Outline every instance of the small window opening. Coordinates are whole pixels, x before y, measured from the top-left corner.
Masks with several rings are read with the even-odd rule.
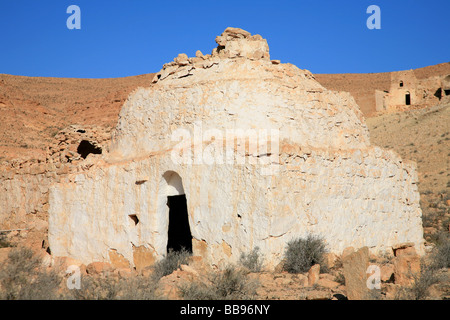
[[[136,214],[131,214],[133,215],[129,215],[129,217],[134,223],[134,225],[137,225],[139,222],[139,220]]]
[[[79,133],[86,133],[86,131],[82,129],[80,129],[75,132]]]
[[[81,156],[82,158],[86,159],[87,156],[92,153],[93,154],[102,154],[102,149],[99,147],[94,146],[93,144],[86,140],[82,140],[79,145],[77,149],[77,151]]]
[[[399,86],[399,87],[403,87],[403,81],[400,81]]]

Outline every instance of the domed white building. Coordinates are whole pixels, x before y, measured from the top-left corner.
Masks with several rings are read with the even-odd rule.
[[[310,72],[270,58],[266,39],[237,28],[228,28],[216,40],[218,47],[209,55],[198,53],[192,59],[182,54],[163,67],[148,88],[140,88],[131,94],[122,108],[109,153],[83,174],[75,174],[55,185],[50,189],[49,244],[55,256],[70,256],[82,262],[128,260],[131,266],[150,264],[166,255],[168,249],[186,247],[209,264],[218,266],[237,261],[242,253],[259,247],[265,257],[268,268],[273,268],[282,260],[287,241],[310,233],[324,237],[330,252],[341,253],[344,248],[368,246],[372,252],[388,250],[398,243],[413,242],[419,252],[423,252],[423,233],[415,164],[401,159],[395,152],[371,145],[365,121],[353,98],[348,93],[330,91],[321,86]]]

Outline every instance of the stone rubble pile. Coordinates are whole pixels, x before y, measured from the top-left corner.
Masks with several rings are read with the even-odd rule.
[[[244,58],[252,60],[265,60],[270,61],[269,48],[266,40],[259,35],[252,35],[248,32],[239,28],[228,27],[221,35],[216,37],[216,42],[219,46],[214,48],[211,54],[204,55],[199,49],[196,53],[196,56],[189,58],[186,54],[181,53],[171,62],[164,64],[162,70],[154,76],[153,83],[163,80],[172,75],[175,78],[183,78],[192,75],[192,70],[197,69],[207,69],[219,63],[220,59],[227,59]],[[272,64],[279,64],[279,60],[273,60]]]

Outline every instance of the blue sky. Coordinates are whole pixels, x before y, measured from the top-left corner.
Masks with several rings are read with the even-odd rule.
[[[164,63],[170,61],[180,52],[193,56],[198,48],[205,54],[210,53],[216,45],[214,40],[227,26],[240,27],[254,34],[259,34],[268,40],[271,58],[294,64],[303,69],[308,69],[314,73],[364,73],[394,71],[421,67],[450,61],[450,0],[355,0],[237,1],[233,0],[221,1],[211,0],[207,1],[81,0],[0,0],[0,73],[30,76],[93,78],[123,77],[159,71]],[[365,26],[370,14],[366,13],[367,6],[377,4],[381,10],[381,30],[370,30]],[[70,30],[65,26],[70,14],[66,13],[67,7],[73,4],[81,8],[81,30]]]

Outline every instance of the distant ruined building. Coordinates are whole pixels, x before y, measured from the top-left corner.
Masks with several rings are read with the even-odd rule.
[[[390,91],[375,90],[375,94],[376,112],[382,112],[401,111],[410,109],[428,107],[438,104],[443,98],[450,95],[450,75],[444,76],[436,76],[423,79],[417,79],[413,70],[404,71],[391,72]]]

